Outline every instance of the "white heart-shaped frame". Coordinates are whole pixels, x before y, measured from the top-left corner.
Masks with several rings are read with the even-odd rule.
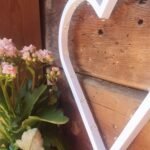
[[[72,16],[74,13],[76,9],[82,2],[86,1],[90,3],[99,18],[108,19],[117,2],[117,0],[68,0],[68,1],[64,10],[62,16],[59,29],[59,49],[60,57],[63,68],[71,89],[81,116],[84,124],[92,145],[93,149],[94,150],[106,150],[105,146],[103,142],[100,134],[89,107],[78,80],[71,63],[69,55],[68,44],[68,35],[69,27],[71,20]],[[112,144],[111,150],[126,150],[128,147],[150,118],[150,95],[149,93],[137,110],[126,126],[113,145]]]

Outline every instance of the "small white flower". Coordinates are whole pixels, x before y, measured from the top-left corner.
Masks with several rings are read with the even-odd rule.
[[[16,142],[17,146],[23,150],[44,150],[43,144],[43,140],[41,136],[41,134],[37,128],[33,128],[35,129],[30,129],[24,132],[22,136],[21,140],[17,140]]]

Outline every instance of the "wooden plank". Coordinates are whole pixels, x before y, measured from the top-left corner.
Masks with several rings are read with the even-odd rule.
[[[80,8],[77,11],[73,18],[72,25],[70,29],[70,44],[70,53],[72,60],[77,72],[83,73],[117,83],[124,85],[142,89],[149,89],[150,85],[150,66],[149,68],[150,60],[150,22],[150,1],[146,1],[145,4],[142,4],[138,1],[132,1],[120,0],[115,10],[110,19],[105,21],[99,20],[90,6],[84,5]]]
[[[111,83],[101,80],[96,80],[95,78],[87,77],[82,75],[78,75],[79,79],[85,93],[88,101],[91,106],[91,108],[97,122],[99,128],[103,135],[103,138],[108,148],[110,148],[113,143],[124,127],[129,120],[132,115],[138,107],[147,94],[147,92],[130,88],[125,87],[115,84]],[[60,81],[60,85],[62,86],[62,93],[61,97],[63,106],[65,109],[65,113],[69,116],[70,120],[69,124],[65,125],[64,131],[68,136],[71,141],[71,149],[77,149],[81,146],[83,150],[92,150],[90,143],[85,130],[75,103],[73,99],[69,89],[65,82]],[[143,150],[150,149],[149,137],[150,123],[148,123],[137,137],[129,148],[129,150]]]
[[[55,55],[56,58],[59,65],[60,66],[61,66],[60,61],[58,50],[58,33],[60,21],[60,18],[62,14],[63,8],[64,8],[67,1],[68,0],[52,0],[51,9],[47,3],[49,3],[49,0],[44,0],[46,1],[40,1],[40,5],[42,6],[42,14],[43,14],[41,18],[42,20],[42,24],[44,33],[44,37],[45,41],[44,40],[45,46],[46,48],[52,50]]]
[[[87,96],[92,109],[98,124],[108,147],[109,149],[117,137],[121,132],[130,118],[144,98],[146,96],[147,92],[142,91],[124,87],[110,83],[100,80],[95,80],[94,78],[90,78],[80,77],[80,80],[83,86],[85,92]],[[148,123],[137,137],[133,143],[129,148],[129,150],[143,150],[150,149],[149,137],[150,123]]]
[[[0,3],[0,8],[1,6],[0,13],[0,38],[6,37],[8,38],[12,38],[13,40],[17,45],[20,48],[25,45],[33,44],[39,48],[41,47],[41,41],[40,24],[39,5],[39,1],[37,0],[1,0]]]

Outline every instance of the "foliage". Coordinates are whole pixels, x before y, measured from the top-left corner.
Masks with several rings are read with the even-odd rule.
[[[42,128],[43,124],[45,130],[48,125],[56,125],[55,130],[58,130],[58,125],[64,124],[68,122],[68,118],[64,115],[61,109],[57,106],[58,100],[58,92],[57,81],[59,77],[60,73],[59,69],[53,66],[53,61],[54,59],[51,52],[47,50],[38,50],[32,45],[26,46],[20,51],[16,48],[11,39],[4,38],[0,40],[0,149],[9,150],[16,150],[20,149],[27,150],[29,149],[23,148],[23,144],[27,139],[24,137],[32,134],[34,140],[36,134],[40,135],[40,129],[42,132],[42,136],[44,137],[44,141],[43,145],[46,145],[46,149],[51,149],[53,146],[59,150],[64,150],[62,143],[58,144],[60,140],[57,140],[56,136],[49,136],[46,131],[46,134]],[[35,145],[28,140],[30,144],[29,145],[30,147]],[[39,135],[37,139],[43,139]],[[45,149],[41,144],[41,150]],[[46,144],[48,140],[49,140],[49,145]],[[49,134],[51,134],[51,130],[49,130]],[[53,134],[54,133],[54,129],[52,129]]]

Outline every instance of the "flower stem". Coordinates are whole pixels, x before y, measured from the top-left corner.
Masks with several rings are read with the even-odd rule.
[[[14,81],[12,81],[12,88],[11,86],[12,94],[12,106],[14,109],[15,105],[15,97],[14,99],[15,94],[14,85]]]
[[[7,93],[6,89],[7,83],[6,85],[7,80],[4,85],[2,81],[0,83],[2,90],[5,100],[7,106],[10,111],[12,112],[13,116],[15,116],[14,110],[13,109],[10,103],[8,94]]]
[[[32,68],[28,66],[27,68],[31,74],[32,76],[32,91],[35,87],[35,80],[36,80],[34,68],[33,70]]]
[[[32,91],[35,87],[35,72],[33,75],[32,87]]]

